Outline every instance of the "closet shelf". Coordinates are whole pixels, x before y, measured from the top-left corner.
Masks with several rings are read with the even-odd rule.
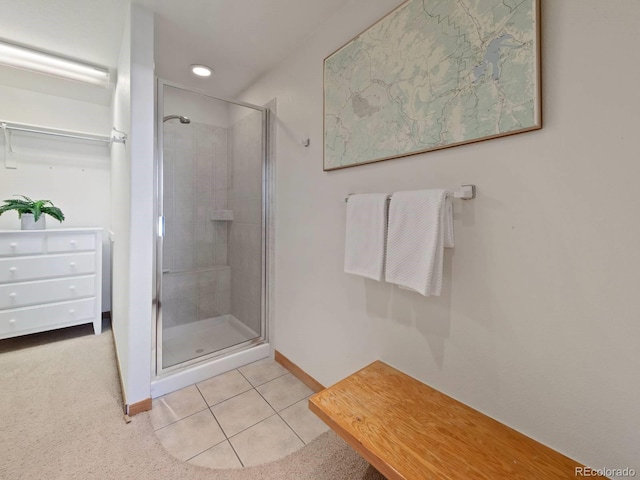
[[[0,121],[0,127],[6,134],[11,131],[39,134],[67,138],[104,143],[110,145],[113,143],[125,143],[127,138],[127,134],[118,130],[113,127],[111,135],[102,135],[84,132],[52,128],[4,121]]]

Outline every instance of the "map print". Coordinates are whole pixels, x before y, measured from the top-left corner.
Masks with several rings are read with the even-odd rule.
[[[324,169],[328,170],[402,156],[508,134],[540,128],[537,45],[537,0],[409,0],[325,60],[324,73],[324,136]]]

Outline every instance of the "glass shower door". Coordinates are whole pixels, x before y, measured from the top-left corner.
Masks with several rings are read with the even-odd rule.
[[[263,341],[265,336],[263,296],[264,284],[264,235],[263,176],[265,157],[265,114],[263,110],[218,99],[159,81],[159,111],[163,112],[158,135],[162,142],[158,171],[158,212],[161,219],[157,258],[158,274],[158,316],[156,336],[157,341],[158,371],[189,364]]]

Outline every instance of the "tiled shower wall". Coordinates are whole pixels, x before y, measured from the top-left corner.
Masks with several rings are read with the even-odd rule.
[[[245,116],[228,129],[229,148],[228,153],[230,171],[228,197],[229,208],[234,212],[234,221],[230,224],[229,239],[229,264],[232,270],[231,289],[231,314],[259,334],[261,330],[261,290],[262,260],[261,255],[262,233],[262,113],[256,112]]]
[[[227,209],[228,164],[227,145],[227,129],[201,123],[181,124],[174,120],[164,124],[163,199],[163,208],[165,219],[165,233],[163,251],[163,324],[165,328],[230,313],[231,293],[231,274],[228,262],[228,222],[210,220],[213,209]]]

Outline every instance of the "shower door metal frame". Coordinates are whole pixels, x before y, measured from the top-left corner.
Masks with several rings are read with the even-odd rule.
[[[154,172],[154,216],[155,220],[154,265],[156,283],[153,296],[152,313],[154,320],[152,338],[152,378],[158,378],[213,359],[221,358],[228,354],[244,350],[253,346],[264,344],[269,339],[268,296],[267,252],[269,251],[268,240],[268,224],[270,201],[267,194],[271,190],[268,184],[269,178],[270,123],[269,109],[241,101],[213,96],[203,91],[191,88],[156,77],[155,95],[156,99],[156,158]],[[162,257],[164,236],[163,195],[163,162],[164,136],[163,132],[164,104],[164,86],[180,89],[186,92],[204,96],[211,99],[242,107],[246,107],[261,112],[262,120],[262,201],[261,226],[261,335],[257,338],[165,368],[162,367],[162,286],[163,278]]]

